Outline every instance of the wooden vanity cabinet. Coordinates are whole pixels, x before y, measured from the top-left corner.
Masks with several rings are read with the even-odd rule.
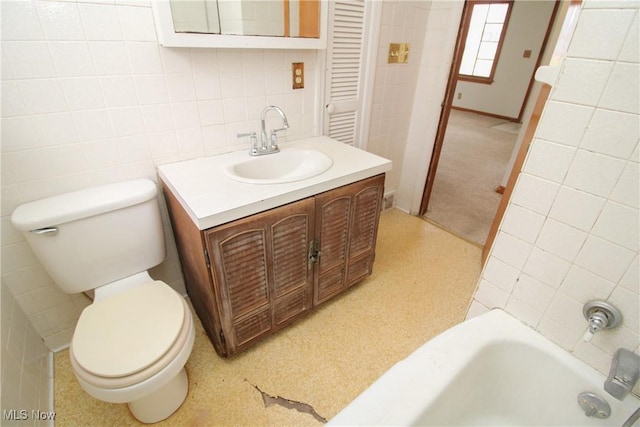
[[[193,305],[218,354],[225,357],[247,348],[259,339],[280,329],[318,305],[345,290],[371,273],[375,252],[375,244],[384,185],[384,173],[298,201],[205,230],[199,230],[168,188],[163,188],[181,261],[187,289]]]

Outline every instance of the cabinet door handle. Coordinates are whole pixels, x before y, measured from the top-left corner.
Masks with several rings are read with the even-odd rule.
[[[318,243],[317,239],[312,241],[311,240],[309,247],[309,257],[310,263],[313,263],[318,262],[321,252],[318,248]]]

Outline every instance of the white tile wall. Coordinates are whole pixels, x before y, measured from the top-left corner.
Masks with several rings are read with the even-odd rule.
[[[53,357],[39,335],[34,329],[6,284],[2,279],[0,296],[1,308],[2,349],[1,366],[2,401],[1,406],[2,413],[1,424],[5,426],[32,425],[37,426],[54,425],[42,420],[32,418],[32,410],[46,412],[53,411]],[[13,418],[6,411],[27,411]],[[26,417],[26,421],[20,421],[16,418]]]
[[[21,203],[94,185],[141,177],[156,178],[156,165],[248,147],[248,141],[236,139],[236,133],[259,129],[260,113],[265,106],[275,104],[283,108],[291,126],[284,138],[297,139],[318,134],[315,127],[316,107],[322,103],[314,98],[319,80],[316,74],[317,54],[313,51],[248,50],[165,48],[157,43],[152,12],[148,0],[90,1],[17,0],[2,2],[1,26],[2,44],[2,187],[2,278],[49,348],[56,349],[68,344],[78,316],[88,302],[84,296],[62,294],[46,274],[19,233],[11,230],[9,218],[13,210]],[[185,292],[173,237],[166,226],[168,255],[164,263],[151,271],[152,275]],[[290,83],[292,62],[305,62],[305,89],[293,90]]]
[[[396,166],[388,173],[385,184],[386,190],[394,190],[399,186],[400,174],[409,127],[426,31],[431,13],[429,2],[403,1],[385,1],[382,6],[381,19],[375,75],[375,84],[367,150],[392,160]],[[389,43],[409,43],[409,62],[405,64],[387,64]]]
[[[612,355],[619,346],[639,352],[640,274],[637,261],[640,233],[638,145],[640,116],[638,82],[640,77],[637,48],[639,4],[631,1],[613,2],[585,1],[581,14],[557,83],[550,95],[529,153],[485,268],[468,315],[472,317],[494,307],[502,307],[602,372],[608,373]],[[599,332],[590,343],[581,339],[588,325],[581,312],[583,303],[595,298],[610,301],[623,312],[623,324],[615,330]]]

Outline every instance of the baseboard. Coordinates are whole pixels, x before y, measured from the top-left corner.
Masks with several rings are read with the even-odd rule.
[[[475,113],[481,115],[491,117],[508,121],[518,123],[522,122],[519,118],[515,118],[507,116],[500,115],[492,113],[481,111],[460,107],[452,106],[451,109],[457,110],[459,111]]]
[[[50,350],[47,357],[48,371],[48,412],[55,414],[55,409],[54,405],[55,400],[54,398],[55,394],[54,379],[55,368],[54,359],[54,353]],[[49,427],[54,427],[55,423],[54,419],[48,419],[47,423]]]

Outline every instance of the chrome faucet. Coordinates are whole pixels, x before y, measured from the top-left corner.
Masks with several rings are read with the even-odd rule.
[[[261,117],[261,144],[257,151],[254,155],[260,155],[274,153],[278,152],[279,150],[277,143],[277,137],[276,132],[288,129],[289,127],[288,121],[286,116],[282,110],[279,107],[271,105],[266,107],[262,112]],[[266,115],[270,110],[274,110],[281,116],[283,123],[283,128],[271,129],[269,141],[267,138],[266,127]]]
[[[640,356],[625,348],[619,348],[614,355],[609,374],[604,384],[604,390],[620,401],[627,396],[640,378]]]

